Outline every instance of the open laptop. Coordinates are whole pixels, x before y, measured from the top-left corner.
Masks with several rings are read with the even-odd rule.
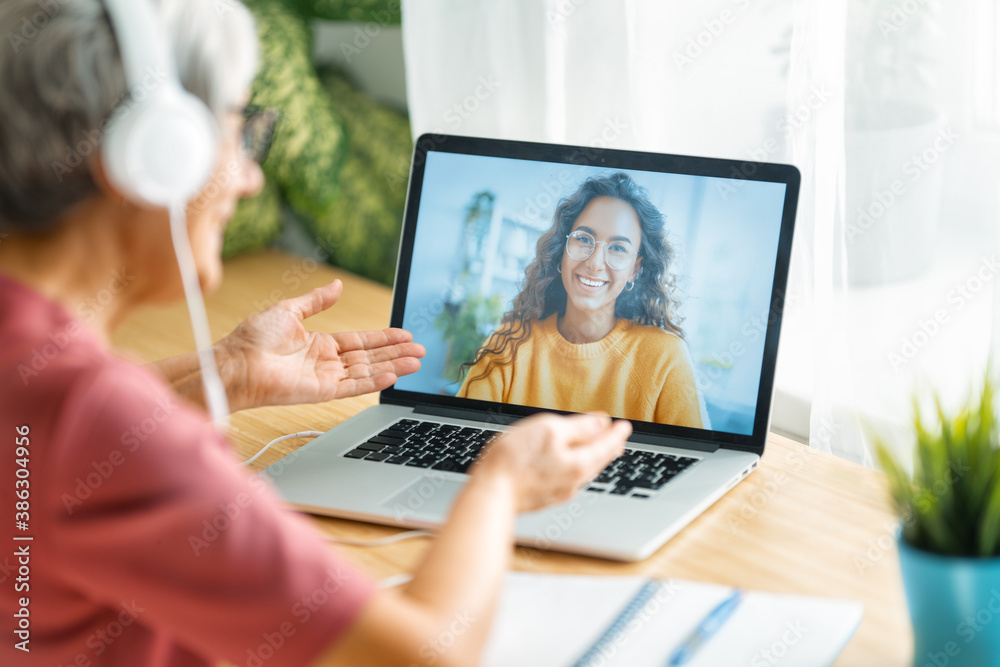
[[[623,173],[639,186],[663,216],[673,255],[670,265],[678,335],[658,334],[651,341],[684,340],[675,349],[688,357],[688,407],[685,425],[636,418],[627,451],[571,501],[519,517],[515,534],[519,544],[626,561],[645,559],[755,468],[764,450],[769,424],[774,373],[800,176],[793,166],[440,135],[422,135],[415,144],[394,291],[391,326],[407,328],[428,349],[421,370],[381,393],[380,401],[266,469],[279,491],[291,505],[311,513],[410,527],[433,527],[442,524],[479,451],[515,420],[547,407],[566,412],[589,410],[564,393],[562,405],[530,405],[458,397],[479,349],[499,326],[525,282],[525,270],[536,258],[536,243],[552,225],[558,204],[575,193],[585,180]],[[650,372],[635,393],[656,392],[666,381]]]

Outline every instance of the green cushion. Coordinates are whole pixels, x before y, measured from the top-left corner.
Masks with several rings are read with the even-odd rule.
[[[265,245],[281,231],[280,200],[284,199],[331,257],[330,263],[390,285],[394,274],[412,144],[406,116],[382,106],[359,91],[342,73],[329,68],[318,75],[311,60],[311,32],[306,17],[376,21],[382,24],[398,22],[398,4],[390,0],[244,0],[256,18],[263,62],[252,91],[254,105],[279,108],[284,114],[264,169],[268,184],[261,196],[241,203],[226,232],[224,251],[227,256]]]
[[[291,4],[304,16],[329,20],[358,21],[374,21],[383,25],[394,24],[399,24],[401,15],[400,6],[401,0],[289,0]]]
[[[317,78],[311,60],[311,32],[306,21],[284,2],[273,0],[247,0],[247,5],[255,17],[261,52],[260,68],[252,89],[253,104],[279,108],[283,114],[270,154],[264,165],[267,187],[262,201],[248,200],[240,202],[235,215],[226,230],[224,246],[225,256],[263,247],[281,230],[280,199],[285,198],[295,210],[305,215],[314,215],[330,207],[337,194],[338,173],[346,149],[344,130]]]
[[[337,176],[345,154],[344,129],[317,77],[311,58],[311,32],[305,20],[282,3],[271,0],[249,0],[248,4],[257,19],[262,58],[261,67],[253,87],[253,103],[259,106],[277,107],[283,112],[283,118],[269,156],[264,166],[266,175],[278,184],[292,207],[301,215],[314,216],[328,209],[337,196]]]
[[[408,121],[402,114],[382,106],[361,92],[339,71],[327,68],[320,71],[320,78],[344,121],[348,134],[347,156],[340,173],[341,192],[333,206],[322,214],[305,220],[317,241],[330,255],[332,264],[391,286],[393,280],[403,213],[412,143]]]

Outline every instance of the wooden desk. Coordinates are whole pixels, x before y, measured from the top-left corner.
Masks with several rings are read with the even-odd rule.
[[[890,534],[895,518],[888,506],[883,475],[772,434],[760,468],[647,560],[632,565],[518,547],[513,567],[524,570],[570,573],[631,574],[692,579],[763,590],[857,599],[864,603],[864,616],[859,629],[836,665],[892,667],[910,664],[912,641],[895,548]],[[377,329],[388,324],[391,295],[388,289],[306,259],[270,252],[229,261],[222,289],[208,298],[209,317],[216,340],[254,311],[340,277],[346,284],[341,302],[331,310],[308,321],[309,328],[326,330]],[[232,419],[234,448],[247,458],[275,437],[300,430],[326,430],[376,401],[374,395],[318,405],[260,409],[238,413]],[[183,302],[171,307],[138,313],[116,333],[115,343],[149,360],[191,351],[194,342]],[[414,540],[378,548],[341,547],[347,558],[379,578],[412,571],[427,548],[427,540]],[[316,518],[319,527],[336,535],[365,539],[381,537],[398,531],[392,528],[343,520]],[[285,440],[256,461],[255,470],[268,466],[303,443]]]

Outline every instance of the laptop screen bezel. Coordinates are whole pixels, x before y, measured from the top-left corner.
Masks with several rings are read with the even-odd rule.
[[[793,229],[800,184],[799,170],[791,165],[611,149],[434,134],[423,134],[415,141],[394,284],[390,327],[402,327],[412,261],[427,154],[432,151],[504,158],[584,165],[613,169],[622,169],[778,183],[786,185],[764,345],[763,361],[752,433],[748,435],[631,420],[636,434],[709,443],[720,447],[762,454],[768,433],[778,346],[792,244]],[[394,405],[415,406],[419,405],[479,411],[501,418],[521,417],[548,410],[542,408],[498,403],[397,389],[395,385],[381,392],[380,402]]]

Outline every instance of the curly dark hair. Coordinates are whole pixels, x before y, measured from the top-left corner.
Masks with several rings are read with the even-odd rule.
[[[524,280],[510,310],[504,315],[500,325],[471,361],[463,364],[460,377],[471,367],[487,356],[492,357],[484,370],[470,381],[485,378],[496,364],[512,362],[518,349],[530,335],[533,322],[544,320],[554,313],[565,313],[567,295],[558,271],[566,243],[566,238],[578,217],[594,198],[609,197],[628,204],[636,211],[641,231],[641,239],[638,255],[642,260],[641,269],[632,290],[622,292],[615,303],[614,316],[659,328],[683,338],[682,319],[677,312],[676,277],[668,270],[676,252],[666,236],[664,216],[651,202],[645,189],[637,184],[626,173],[616,172],[609,175],[591,177],[584,181],[576,192],[560,201],[555,212],[552,227],[538,239],[535,258],[527,268]]]

